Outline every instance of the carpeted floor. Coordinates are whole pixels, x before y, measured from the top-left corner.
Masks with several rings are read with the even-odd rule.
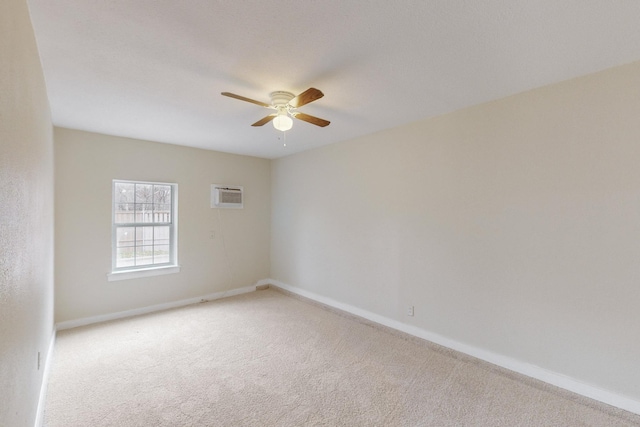
[[[407,338],[403,335],[275,290],[271,289],[162,312],[59,332],[48,389],[45,416],[45,427],[156,426],[569,426],[640,426],[640,417],[590,400],[420,340]]]

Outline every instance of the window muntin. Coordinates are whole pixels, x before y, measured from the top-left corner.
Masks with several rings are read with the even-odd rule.
[[[112,271],[116,272],[176,265],[175,219],[177,184],[113,180],[113,205],[112,212],[113,216],[112,243]]]

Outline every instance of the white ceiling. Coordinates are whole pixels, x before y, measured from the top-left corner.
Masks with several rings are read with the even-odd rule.
[[[317,0],[28,0],[44,69],[54,124],[64,127],[269,158],[275,158],[433,116],[640,59],[640,1],[634,0]],[[249,126],[272,111],[220,95],[223,90],[267,102],[269,93],[278,89],[299,93],[310,87],[320,88],[326,97],[302,107],[300,111],[332,121],[325,129],[298,120],[286,135],[287,148],[283,146],[283,136],[269,124],[259,128]]]

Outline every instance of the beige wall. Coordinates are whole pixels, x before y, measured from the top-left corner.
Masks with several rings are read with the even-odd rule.
[[[640,62],[383,132],[277,160],[272,163],[272,279],[438,334],[452,340],[558,373],[640,401],[640,314]],[[408,305],[415,305],[415,317],[405,316]]]
[[[53,151],[51,120],[45,86],[27,6],[25,0],[3,0],[0,4],[0,397],[0,426],[34,426],[45,361],[53,333]],[[37,365],[38,352],[41,352],[41,369]]]
[[[56,202],[56,291],[55,313],[57,322],[84,318],[192,298],[254,284],[269,275],[270,183],[270,160],[235,155],[59,128],[55,128]],[[113,179],[167,182],[178,182],[178,257],[181,273],[111,282],[106,281],[111,267],[111,196]],[[214,183],[245,186],[244,210],[210,209],[210,186]]]

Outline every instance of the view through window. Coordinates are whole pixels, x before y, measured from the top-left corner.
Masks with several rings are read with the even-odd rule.
[[[115,180],[113,184],[113,228],[112,232],[113,258],[113,271],[118,271],[163,266],[170,266],[175,264],[175,195],[177,188],[177,184],[147,182],[119,181]]]

